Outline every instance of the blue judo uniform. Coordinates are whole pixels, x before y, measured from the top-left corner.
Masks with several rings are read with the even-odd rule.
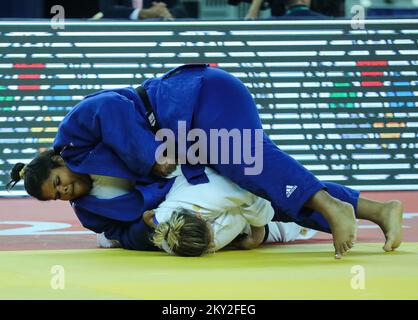
[[[126,195],[104,200],[89,195],[73,200],[71,204],[83,226],[98,233],[105,232],[106,238],[117,240],[127,249],[146,250],[155,249],[150,240],[151,229],[141,219],[143,212],[156,207],[163,201],[175,179],[156,178],[150,174],[160,142],[156,140],[146,119],[146,108],[133,87],[98,92],[88,96],[72,109],[60,124],[54,145],[72,171],[79,173],[105,175],[136,180],[135,190]],[[179,121],[185,122],[187,131],[196,128],[203,130],[209,138],[211,129],[248,130],[262,129],[261,122],[252,96],[242,82],[226,72],[206,65],[185,65],[170,71],[161,77],[149,79],[143,83],[160,127],[177,132]],[[354,190],[333,184],[324,184],[295,160],[281,150],[264,134],[259,142],[253,133],[252,142],[262,144],[263,158],[263,170],[258,175],[245,175],[247,164],[233,164],[233,144],[230,144],[229,161],[220,161],[221,152],[215,162],[208,149],[207,156],[210,166],[245,189],[272,202],[276,212],[275,220],[290,221],[330,233],[329,226],[320,214],[304,209],[303,204],[320,189],[327,189],[330,194],[350,203],[356,208],[359,193]],[[203,164],[182,164],[181,169],[190,184],[208,183]]]

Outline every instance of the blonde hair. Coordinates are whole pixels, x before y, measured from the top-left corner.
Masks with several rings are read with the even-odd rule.
[[[166,222],[161,223],[157,225],[152,241],[158,247],[173,255],[186,256],[200,256],[208,252],[213,252],[214,245],[211,227],[206,221],[196,216],[196,214],[188,210],[181,208],[174,211],[170,219]]]

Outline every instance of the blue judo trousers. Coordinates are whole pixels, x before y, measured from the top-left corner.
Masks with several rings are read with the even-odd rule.
[[[243,188],[270,201],[275,209],[276,219],[282,221],[295,222],[301,225],[321,231],[330,232],[329,225],[320,213],[304,208],[304,203],[319,190],[326,189],[330,194],[343,201],[350,202],[356,209],[359,192],[333,183],[322,183],[314,175],[286,153],[282,151],[264,133],[262,144],[262,169],[259,175],[245,175],[245,164],[232,164],[233,151],[231,146],[229,164],[220,164],[220,158],[217,164],[210,165],[222,175],[227,177]],[[200,128],[208,132],[212,128],[225,128],[229,130],[236,128],[240,130],[249,129],[254,133],[254,129],[263,129],[255,103],[250,93],[241,81],[224,71],[208,67],[204,73],[203,84],[198,106],[199,106],[194,115],[193,127]],[[254,136],[252,142],[256,140]]]
[[[256,175],[245,174],[247,169],[253,167],[244,162],[234,163],[234,143],[229,143],[229,160],[224,161],[220,143],[216,158],[212,149],[205,150],[208,165],[243,188],[270,201],[276,212],[274,220],[292,222],[321,231],[330,232],[329,226],[321,214],[304,208],[304,203],[319,190],[325,189],[338,199],[351,203],[356,210],[359,195],[358,191],[332,183],[322,183],[310,172],[274,144],[265,133],[258,137],[255,130],[263,130],[255,103],[250,93],[241,81],[225,71],[200,64],[181,66],[159,77],[149,79],[142,84],[146,91],[157,120],[161,128],[179,132],[179,121],[184,122],[187,133],[194,129],[203,130],[209,138],[212,130],[240,131],[242,138],[245,130],[251,133],[251,152],[255,152],[258,144],[262,151],[262,170]],[[86,174],[98,174],[130,179],[136,181],[135,190],[126,195],[110,199],[101,199],[88,195],[70,202],[81,223],[86,227],[98,233],[104,232],[107,238],[117,240],[127,249],[148,250],[153,249],[149,235],[153,232],[141,219],[144,211],[155,208],[165,198],[175,178],[168,179],[152,176],[151,169],[155,162],[157,151],[163,142],[158,142],[147,121],[146,109],[135,89],[129,88],[101,91],[88,96],[73,108],[60,124],[54,143],[54,149],[59,152],[70,169],[74,172]],[[194,164],[186,163],[181,166],[182,171],[190,184],[208,183],[208,179],[204,172],[204,164]],[[186,146],[190,147],[192,141],[187,141]]]
[[[262,144],[262,169],[259,174],[251,175],[245,174],[245,169],[249,166],[242,161],[238,164],[233,163],[234,147],[237,147],[233,143],[229,144],[229,156],[228,161],[222,161],[221,157],[225,155],[221,150],[221,144],[218,144],[217,157],[211,157],[210,150],[207,151],[207,159],[208,165],[243,188],[270,201],[276,213],[274,220],[289,222],[295,222],[306,227],[330,233],[329,225],[320,213],[303,207],[304,203],[319,190],[325,189],[333,196],[352,205],[356,208],[359,195],[358,191],[330,182],[320,182],[314,175],[286,153],[280,150],[264,132],[261,142],[256,141],[255,129],[262,130],[262,124],[254,101],[249,91],[241,81],[225,71],[214,68],[206,68],[202,71],[198,68],[191,68],[187,70],[183,70],[183,74],[202,77],[202,83],[196,109],[194,111],[190,127],[204,130],[207,137],[210,137],[210,131],[225,129],[230,132],[235,130],[251,132],[252,151],[253,153],[257,142]]]

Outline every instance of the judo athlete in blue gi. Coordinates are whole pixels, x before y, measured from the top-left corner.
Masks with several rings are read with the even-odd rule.
[[[181,163],[181,170],[189,183],[195,185],[208,182],[204,161],[193,163],[185,156],[193,145],[187,134],[195,129],[209,137],[217,130],[235,134],[242,138],[238,149],[237,143],[230,143],[225,151],[225,144],[212,145],[204,151],[199,150],[199,159],[207,159],[206,164],[244,189],[271,202],[282,221],[291,221],[303,226],[333,233],[335,252],[338,257],[346,252],[353,246],[356,235],[356,218],[372,220],[380,225],[386,237],[385,251],[393,250],[400,245],[402,236],[401,224],[402,214],[401,204],[397,202],[396,211],[393,204],[362,201],[355,204],[339,200],[326,192],[326,186],[300,164],[281,150],[264,134],[256,106],[250,93],[241,81],[224,71],[201,64],[180,66],[159,77],[149,79],[142,84],[153,108],[151,115],[137,90],[131,87],[97,92],[86,97],[69,112],[60,124],[53,146],[53,150],[35,158],[29,165],[16,164],[12,171],[10,187],[23,177],[27,193],[41,200],[69,200],[83,226],[98,233],[104,232],[107,239],[118,240],[126,249],[150,250],[155,248],[148,235],[154,231],[140,218],[144,212],[155,208],[162,202],[174,182],[174,178],[164,178],[176,165],[172,163],[165,163],[164,142],[157,138],[152,129],[155,119],[161,129],[175,133],[176,153],[175,162]]]

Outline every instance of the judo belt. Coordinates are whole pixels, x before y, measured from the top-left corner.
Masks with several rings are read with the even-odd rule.
[[[146,109],[146,117],[149,124],[155,135],[160,128],[160,127],[155,116],[154,112],[152,108],[147,94],[145,89],[141,86],[140,86],[136,88],[136,91],[143,102]]]

